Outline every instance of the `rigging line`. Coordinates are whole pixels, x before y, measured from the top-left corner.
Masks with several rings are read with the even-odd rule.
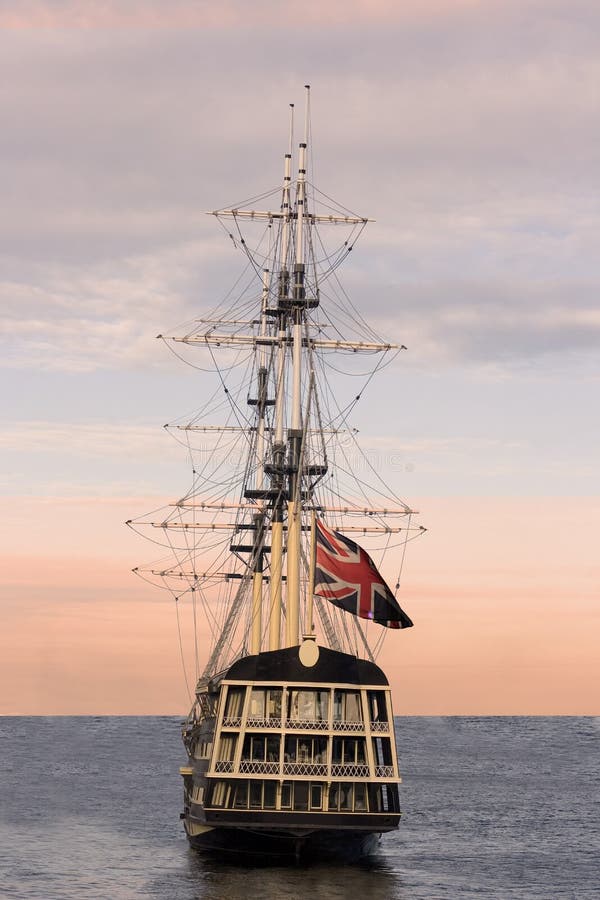
[[[346,207],[334,198],[333,198],[317,187],[314,182],[309,182],[314,192],[320,196],[325,198],[335,205],[331,208],[333,209],[344,212],[355,218],[365,218],[358,213]]]
[[[232,441],[227,442],[225,438],[225,433],[217,433],[217,439],[213,448],[211,448],[210,455],[201,465],[200,469],[193,468],[194,482],[191,489],[184,495],[184,499],[196,494],[199,491],[200,481],[204,484],[212,484],[219,487],[223,486],[223,482],[215,483],[213,479],[221,468],[227,465],[239,440],[238,436]],[[220,463],[214,467],[215,458],[222,453],[223,455]],[[233,474],[224,484],[229,484],[236,477]],[[208,478],[207,471],[211,471],[213,478]],[[229,453],[224,452],[223,445],[225,445],[225,450],[229,450]],[[208,468],[212,465],[212,469]]]
[[[326,299],[327,310],[325,314],[326,319],[330,323],[328,327],[334,327],[340,333],[344,333],[344,337],[350,337],[354,335],[359,340],[364,341],[365,337],[370,338],[375,341],[381,342],[383,340],[371,329],[367,329],[361,321],[352,312],[336,294],[328,290],[322,289],[322,297]],[[335,324],[337,321],[339,325]]]
[[[234,220],[238,233],[241,245],[254,271],[257,278],[259,278],[262,284],[262,268],[255,260],[247,245],[239,224],[237,217],[234,214]]]
[[[361,227],[356,225],[352,228],[347,237],[341,245],[334,250],[327,252],[319,231],[317,235],[323,254],[323,258],[319,260],[319,264],[322,268],[321,275],[323,281],[328,280],[333,273],[341,266],[359,239],[366,225],[362,223]],[[329,264],[325,269],[325,263]]]
[[[343,313],[347,316],[349,315],[354,321],[358,328],[380,341],[379,336],[364,318],[350,298],[343,286],[339,278],[335,273],[336,266],[329,274],[333,276],[333,282],[345,300],[350,310],[347,310],[341,307]],[[317,238],[324,254],[328,255],[319,231],[317,229]],[[336,301],[337,306],[340,301]],[[356,239],[360,236],[360,232]]]
[[[352,653],[353,648],[351,639],[348,630],[348,625],[344,614],[341,609],[335,607],[335,613],[337,618],[340,623],[345,639],[345,644],[348,652]]]
[[[351,299],[340,280],[335,271],[332,274],[333,278],[339,290],[352,311],[353,311],[356,317],[356,321],[361,323],[361,327],[365,329],[369,334],[373,336],[378,340],[382,340],[378,333],[366,321]]]
[[[238,425],[242,428],[241,418],[244,422],[246,429],[251,429],[251,423],[249,419],[245,417],[241,410],[231,396],[229,389],[228,389],[222,376],[221,371],[216,361],[213,348],[211,345],[207,345],[216,370],[222,385],[224,391],[231,406],[235,418]]]
[[[329,362],[325,359],[323,359],[323,365],[328,369],[344,377],[354,378],[357,377],[365,378],[369,376],[370,370],[366,372],[353,372],[341,369],[338,368]]]
[[[167,591],[173,596],[175,592],[171,587],[166,584],[161,584],[151,578],[145,576],[144,572],[140,568],[136,568],[132,570],[134,574],[146,583],[151,585],[157,589]]]
[[[193,362],[176,349],[175,344],[166,338],[161,336],[163,342],[172,355],[189,367],[197,371],[207,374],[214,374],[214,368],[205,368]],[[242,358],[242,354],[238,354],[236,361],[226,368],[223,368],[223,371],[229,372],[241,365],[240,358]],[[244,360],[253,352],[245,353]]]
[[[242,235],[241,229],[236,215],[234,217],[240,238],[241,246],[248,250],[247,254],[253,265],[255,265],[257,259],[261,259],[261,269],[266,261],[270,259],[271,235],[273,228],[273,224],[271,220],[266,224],[259,239],[255,244],[252,250],[248,247],[246,240]],[[261,247],[267,237],[267,251],[261,251]]]
[[[177,597],[175,598],[176,618],[180,652],[182,666],[185,684],[188,697],[190,703],[193,703],[192,695],[189,686],[185,661],[181,631],[178,603]]]
[[[336,333],[342,340],[354,337],[362,342],[366,336],[380,340],[375,334],[366,332],[360,321],[356,320],[335,295],[323,289],[321,291],[321,297],[323,317],[326,321],[326,329],[334,329]],[[371,353],[377,352],[374,349]]]
[[[351,434],[350,436],[359,452],[361,452],[364,459],[368,467],[374,475],[377,480],[385,489],[386,493],[373,486],[373,489],[379,493],[380,495],[396,501],[401,505],[405,507],[407,512],[410,508],[406,502],[399,497],[385,481],[371,462],[366,454],[362,451],[358,442],[355,436]],[[358,481],[368,487],[368,484],[357,478]],[[345,453],[343,458],[347,459]]]
[[[356,627],[351,627],[352,634],[350,633],[350,625],[355,626],[355,619],[353,614],[351,621],[345,616],[342,615],[344,626],[348,641],[348,645],[349,645],[357,658],[359,655],[358,650],[358,646],[356,636]],[[354,637],[354,640],[351,638],[353,633]]]
[[[230,299],[238,287],[241,281],[245,278],[251,267],[250,263],[248,261],[242,269],[239,275],[231,287],[217,304],[216,307],[212,307],[211,311],[208,316],[210,318],[215,318],[219,315],[219,311]],[[248,290],[253,283],[253,277],[247,284],[243,291]],[[231,306],[225,309],[225,314],[235,306]],[[232,302],[235,304],[235,300]]]
[[[381,633],[377,639],[374,647],[373,652],[376,659],[379,656],[388,635],[388,628],[383,628]]]
[[[238,249],[235,239],[234,235],[229,230],[219,215],[215,216],[219,225],[223,230],[226,235],[230,238],[236,250]]]
[[[361,639],[367,655],[371,662],[375,662],[374,656],[365,634],[365,632],[359,619],[357,617],[354,623],[359,635],[360,635]],[[367,619],[367,627],[369,623]]]
[[[320,277],[322,283],[326,282],[337,268],[342,264],[349,254],[352,248],[349,244],[344,243],[336,252],[330,254],[318,261],[320,268]],[[326,268],[324,263],[328,263]]]
[[[319,399],[318,380],[317,374],[314,363],[314,348],[311,348],[308,355],[310,376],[312,380],[314,402],[316,414],[321,441],[321,449],[324,465],[328,465],[327,445],[323,433],[323,424]],[[315,485],[312,486],[314,491]]]
[[[375,373],[374,371],[371,376],[363,386],[358,394],[347,405],[342,411],[335,400],[335,406],[338,412],[335,416],[331,415],[329,404],[328,405],[328,410],[330,417],[327,423],[328,428],[333,427],[338,420],[348,425],[347,418],[361,398],[364,391],[373,376]],[[322,370],[323,379],[325,383],[322,392],[324,397],[330,395],[328,380],[325,371],[325,362],[321,354],[317,354],[317,359]]]
[[[388,351],[384,351],[383,355],[367,379],[354,399],[341,411],[333,395],[334,404],[339,411],[337,415],[328,423],[330,427],[339,417],[349,430],[351,438],[360,450],[358,442],[350,427],[347,417],[352,411],[364,393],[375,376],[381,368],[385,356]],[[327,376],[324,374],[325,381],[327,382]],[[323,360],[322,365],[324,369],[325,364]],[[396,355],[401,352],[397,351]]]
[[[205,618],[208,623],[211,635],[211,646],[213,645],[216,639],[216,623],[213,623],[213,617],[211,613],[210,606],[207,599],[204,595],[200,589],[200,597],[204,612]]]
[[[226,205],[208,213],[214,214],[217,218],[219,214],[226,213],[230,213],[234,210],[240,210],[248,204],[265,199],[270,196],[278,197],[282,189],[281,183],[276,186],[269,188],[258,194],[232,204]]]
[[[406,548],[408,541],[408,535],[409,533],[407,529],[406,538],[403,544],[403,546],[398,574],[396,581],[394,595],[396,597],[400,587],[401,577],[404,565],[405,556],[406,552]],[[408,519],[408,527],[410,527],[412,516],[409,512]]]
[[[247,262],[236,282],[235,287],[237,289],[241,281],[250,275],[243,288],[235,293],[232,288],[223,299],[219,301],[217,305],[209,309],[203,314],[205,319],[226,321],[228,317],[235,319],[243,317],[235,315],[251,308],[251,300],[249,294],[254,299],[255,291],[255,275],[250,262]],[[201,332],[202,326],[207,324],[202,318],[194,320],[196,327],[187,334],[192,335]]]
[[[245,578],[242,581],[234,597],[225,620],[222,631],[205,668],[203,675],[206,676],[215,671],[224,649],[227,646],[227,642],[233,637],[231,632],[237,620],[237,613],[245,598],[250,582],[250,578]]]
[[[342,651],[342,647],[338,637],[338,633],[334,627],[329,613],[329,609],[325,606],[325,603],[317,603],[314,608],[315,608],[319,617],[324,633],[331,648],[338,651]]]
[[[345,463],[349,468],[345,468],[337,461],[337,467],[339,471],[350,478],[360,491],[363,497],[367,502],[371,502],[368,498],[368,491],[376,492],[378,496],[382,497],[389,501],[397,502],[398,504],[406,506],[407,513],[409,508],[400,498],[393,494],[382,492],[380,489],[358,477],[354,470],[351,461],[349,461],[342,448],[340,447]],[[361,456],[368,462],[368,458],[361,452]],[[345,495],[339,494],[340,499]],[[385,482],[382,482],[386,488]]]

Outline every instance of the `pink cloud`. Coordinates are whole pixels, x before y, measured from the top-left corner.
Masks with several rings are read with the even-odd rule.
[[[424,19],[439,15],[453,15],[481,5],[481,0],[419,0],[400,4],[392,0],[336,0],[325,4],[317,0],[308,0],[304,3],[294,2],[282,5],[276,0],[257,0],[250,6],[240,0],[224,0],[218,4],[208,0],[174,0],[168,4],[138,0],[98,2],[82,2],[78,0],[64,0],[50,3],[46,0],[30,0],[20,3],[18,8],[0,10],[0,26],[7,28],[102,28],[106,27],[173,28],[191,27],[210,28],[225,28],[233,26],[287,26],[298,23],[309,25],[355,25],[359,22],[377,23]]]

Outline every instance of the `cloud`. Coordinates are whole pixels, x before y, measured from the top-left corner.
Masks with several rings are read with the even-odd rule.
[[[167,245],[154,255],[117,259],[111,264],[81,265],[39,262],[13,269],[14,279],[0,282],[0,298],[4,311],[0,331],[6,346],[1,365],[19,369],[30,368],[52,371],[89,372],[98,369],[164,368],[173,362],[167,353],[158,353],[154,338],[167,327],[181,321],[184,331],[197,312],[194,303],[197,291],[202,289],[214,268],[221,265],[223,241],[217,247],[211,239],[201,243],[181,244],[174,247]]]
[[[106,422],[84,423],[62,423],[43,421],[5,423],[0,434],[0,449],[22,451],[25,446],[30,452],[42,451],[46,453],[64,453],[104,458],[108,455],[124,456],[139,455],[158,457],[165,452],[165,436],[160,430],[150,426],[121,424]]]
[[[316,27],[309,5],[298,53],[292,58],[276,27],[241,27],[241,5],[226,5],[221,28],[207,32],[201,29],[23,30],[4,38],[3,59],[11,89],[0,96],[0,113],[5,124],[2,160],[7,176],[3,199],[1,299],[10,309],[4,365],[75,372],[150,366],[153,350],[146,338],[213,307],[242,267],[227,238],[201,212],[278,185],[287,133],[287,101],[300,101],[305,79],[313,81],[314,181],[344,203],[378,220],[355,250],[344,277],[356,304],[376,316],[375,326],[398,335],[420,359],[506,366],[515,362],[590,359],[597,345],[597,323],[589,297],[600,281],[596,252],[600,220],[595,189],[600,141],[598,107],[598,9],[592,3],[556,3],[431,3],[420,12],[416,4],[327,4],[327,15],[346,17],[336,29]],[[54,22],[70,15],[79,23],[163,20],[163,4],[85,4],[60,4],[31,3],[21,9],[21,20]],[[208,4],[178,4],[168,9],[172,24],[207,14]],[[248,77],[241,81],[236,60],[244,58]],[[256,17],[273,11],[265,2],[255,9]]]
[[[79,0],[25,0],[17,10],[5,0],[0,5],[0,24],[6,28],[117,28],[121,27],[156,28],[228,28],[238,26],[258,26],[279,27],[299,24],[324,25],[344,24],[349,18],[355,22],[393,22],[426,19],[431,16],[455,14],[480,6],[480,0],[420,0],[399,5],[391,0],[332,0],[325,5],[317,0],[305,0],[301,3],[292,1],[283,7],[275,0],[254,0],[251,10],[240,0],[223,0],[217,6],[210,0],[171,0],[167,8],[160,0],[107,0],[83,3]]]
[[[567,368],[598,374],[597,355],[600,344],[600,310],[597,299],[600,289],[600,281],[532,281],[520,279],[499,279],[492,281],[397,281],[393,284],[385,283],[371,303],[371,317],[381,332],[405,343],[410,351],[400,359],[403,368],[465,364],[508,373],[533,368],[541,374],[540,366],[547,366],[549,373],[555,374]],[[369,296],[370,285],[362,280],[354,284],[354,299]],[[395,314],[389,314],[393,302]]]

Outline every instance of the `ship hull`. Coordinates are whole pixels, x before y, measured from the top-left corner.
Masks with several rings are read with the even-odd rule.
[[[222,857],[224,861],[245,864],[252,862],[262,865],[335,861],[346,863],[356,862],[373,854],[379,846],[381,834],[330,829],[317,831],[302,835],[289,832],[264,830],[253,831],[239,828],[218,827],[195,836],[187,835],[192,849]]]
[[[318,859],[357,860],[373,852],[382,833],[395,830],[399,825],[398,780],[391,701],[388,683],[382,671],[372,663],[325,648],[318,648],[309,665],[303,662],[299,647],[295,647],[242,658],[196,696],[204,716],[190,722],[185,734],[190,763],[180,771],[184,778],[184,825],[192,847],[220,853],[227,858],[304,861]]]

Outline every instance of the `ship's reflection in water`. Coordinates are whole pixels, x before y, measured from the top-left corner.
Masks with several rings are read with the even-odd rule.
[[[366,897],[370,900],[387,900],[404,897],[399,877],[387,860],[384,854],[368,857],[361,861],[346,865],[338,863],[304,863],[300,865],[263,862],[259,865],[248,862],[225,862],[204,853],[189,850],[189,876],[198,886],[193,900],[240,900],[253,897],[272,898],[285,898],[289,900],[306,900],[312,898],[331,900]]]

